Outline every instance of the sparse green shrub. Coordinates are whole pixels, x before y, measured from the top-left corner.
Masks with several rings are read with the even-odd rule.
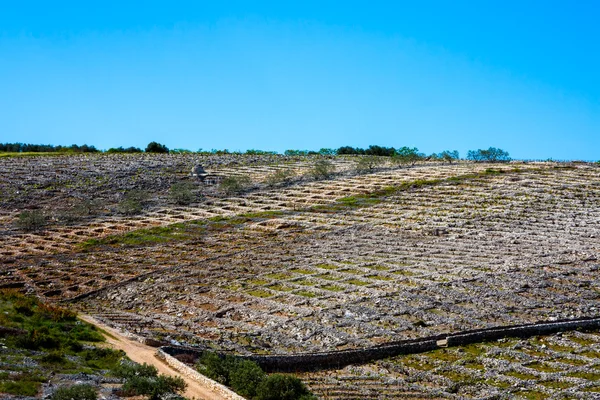
[[[383,164],[385,160],[381,156],[371,155],[361,156],[356,165],[356,171],[360,174],[364,174],[372,172]]]
[[[410,148],[405,146],[395,151],[395,155],[392,158],[393,161],[401,165],[414,165],[417,161],[422,160],[425,156],[421,152],[420,154],[418,148]]]
[[[329,179],[335,172],[335,167],[331,161],[324,159],[322,159],[315,162],[312,168],[309,172],[310,176],[317,180]]]
[[[296,171],[289,169],[280,169],[271,174],[266,177],[265,182],[269,187],[276,187],[274,186],[289,184],[296,176]]]
[[[456,150],[450,151],[446,150],[436,155],[437,158],[446,162],[453,163],[451,162],[455,161],[459,159],[459,152]]]
[[[176,393],[185,390],[186,384],[181,377],[175,377],[164,375],[160,375],[155,377],[141,376],[132,376],[125,381],[122,387],[122,392],[127,396],[136,396],[143,395],[148,396],[152,400],[159,400],[165,395],[171,393]]]
[[[261,400],[311,400],[316,399],[308,390],[301,380],[291,375],[274,374],[269,376],[258,386],[256,399]]]
[[[147,201],[149,197],[149,193],[139,190],[132,190],[125,193],[124,199],[118,204],[118,211],[125,215],[134,215],[138,214],[142,212]]]
[[[56,390],[50,398],[52,400],[97,400],[97,395],[96,391],[91,385],[83,384],[75,385],[69,387],[61,387]]]
[[[220,190],[227,194],[235,194],[240,193],[248,189],[251,184],[251,180],[249,176],[245,175],[240,175],[236,176],[229,176],[223,179],[220,184],[219,187]]]
[[[116,368],[113,372],[115,376],[120,378],[127,379],[135,376],[148,377],[156,377],[158,374],[158,370],[152,365],[146,363],[142,364],[138,364],[130,362],[124,362]]]
[[[25,231],[35,231],[40,230],[47,224],[47,220],[45,214],[40,210],[33,210],[29,211],[24,211],[19,214],[16,223],[19,228]]]
[[[171,201],[177,204],[182,205],[187,205],[193,203],[196,199],[196,194],[193,192],[196,187],[193,183],[187,182],[177,182],[170,187],[169,193],[169,197]]]
[[[508,152],[497,148],[491,147],[486,150],[481,149],[475,150],[469,150],[467,155],[467,159],[477,162],[507,162],[511,160]]]

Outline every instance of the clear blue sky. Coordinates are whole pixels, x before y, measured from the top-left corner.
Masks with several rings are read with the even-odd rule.
[[[416,146],[425,153],[457,148],[463,156],[468,149],[501,147],[514,157],[600,160],[600,1],[376,1],[110,1],[21,1],[0,1],[0,142],[92,144],[100,148],[135,145],[143,148],[152,139],[173,148],[246,150],[250,147],[269,150],[334,148],[344,145]]]

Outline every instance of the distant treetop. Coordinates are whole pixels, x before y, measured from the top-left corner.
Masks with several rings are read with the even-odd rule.
[[[169,153],[169,149],[165,145],[152,141],[147,146],[145,150],[146,153]]]
[[[491,147],[486,150],[481,149],[468,151],[467,159],[477,162],[507,162],[511,160],[508,152],[497,148]]]

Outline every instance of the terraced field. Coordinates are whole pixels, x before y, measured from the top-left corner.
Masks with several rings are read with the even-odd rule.
[[[194,156],[149,157],[43,159],[55,168],[62,163],[69,166],[60,184],[49,194],[39,188],[41,177],[28,183],[2,182],[2,188],[32,194],[27,202],[16,194],[3,199],[2,264],[0,285],[26,288],[54,301],[67,301],[109,323],[148,337],[246,354],[282,354],[366,347],[393,341],[477,328],[598,315],[600,226],[600,167],[589,164],[524,163],[506,164],[425,164],[402,168],[388,164],[370,174],[356,175],[354,158],[333,158],[338,172],[332,179],[317,181],[303,177],[316,160],[303,158],[208,158],[201,161],[215,176],[252,175],[253,189],[238,195],[223,195],[217,187],[198,184],[199,201],[185,207],[169,204],[166,191],[175,182],[188,180]],[[487,369],[473,368],[473,383],[463,384],[466,364],[472,357],[457,357],[457,348],[437,352],[453,359],[429,365],[427,359],[439,356],[423,354],[306,376],[311,386],[325,398],[370,398],[381,389],[380,398],[399,397],[401,393],[445,397],[513,391],[513,386],[548,395],[589,393],[594,387],[595,375],[583,378],[556,371],[559,386],[546,385],[545,370],[530,380],[504,374],[510,371],[530,371],[528,359],[515,355],[520,362],[498,366],[490,359],[503,344],[489,344],[474,358]],[[70,199],[88,196],[96,190],[106,209],[68,227],[55,224],[44,231],[24,234],[12,225],[20,208],[33,206],[41,192],[38,206],[46,210],[60,210]],[[138,185],[154,194],[146,210],[137,217],[118,216],[113,210],[122,192]],[[292,169],[300,176],[290,185],[272,188],[265,185],[266,176],[280,169]],[[587,370],[595,368],[595,357],[577,356],[598,346],[591,342],[587,348],[574,347],[560,356],[585,361]],[[111,176],[110,168],[120,179],[85,190],[81,175]],[[27,174],[27,162],[19,160],[16,176]],[[535,346],[535,342],[509,342],[511,346]],[[545,352],[539,362],[554,364]],[[403,363],[426,364],[428,368],[416,368]],[[560,342],[564,338],[557,336],[546,339]]]
[[[340,370],[301,374],[300,376],[321,399],[350,399],[439,398],[462,399],[466,398],[573,399],[592,399],[600,397],[600,333],[572,333],[537,337],[525,340],[507,339],[462,347],[442,349],[426,353],[392,358],[360,366],[350,366]]]

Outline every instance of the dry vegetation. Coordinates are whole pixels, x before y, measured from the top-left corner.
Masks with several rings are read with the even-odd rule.
[[[600,167],[589,164],[424,164],[402,168],[384,164],[371,171],[357,170],[357,157],[332,157],[336,173],[326,181],[309,178],[316,158],[272,156],[95,155],[62,157],[0,158],[2,170],[0,216],[0,286],[22,287],[54,301],[69,301],[106,322],[151,337],[243,353],[277,354],[365,347],[392,341],[475,328],[598,315],[600,224]],[[326,398],[389,398],[409,393],[458,398],[522,390],[523,398],[544,398],[564,393],[577,397],[592,396],[598,376],[598,336],[575,333],[563,336],[485,344],[471,348],[442,350],[305,376],[312,390]],[[203,185],[188,176],[193,164],[200,162],[214,176],[250,176],[248,192],[227,194],[214,185]],[[24,232],[17,224],[19,212],[38,209],[49,223],[39,231]],[[148,193],[140,213],[132,216],[119,212],[119,205],[131,189]],[[185,207],[172,201],[168,189],[180,182],[194,183],[195,201]],[[61,217],[87,201],[98,202],[65,225]],[[271,182],[277,171],[292,171],[281,184]]]

